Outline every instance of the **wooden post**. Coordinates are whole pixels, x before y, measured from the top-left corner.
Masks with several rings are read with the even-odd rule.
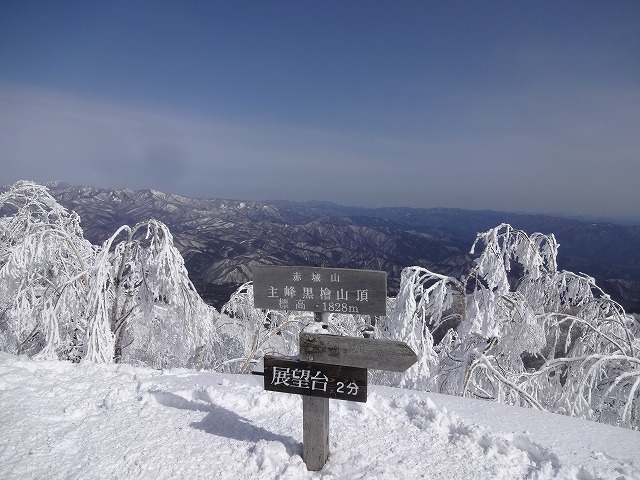
[[[323,468],[329,456],[329,399],[320,397],[303,396],[303,459],[308,470],[311,471],[317,471]]]
[[[322,469],[326,463],[329,455],[329,398],[303,396],[303,459],[308,470],[311,471],[318,471]],[[314,318],[315,322],[321,322],[322,326],[328,325],[329,313],[314,312]]]

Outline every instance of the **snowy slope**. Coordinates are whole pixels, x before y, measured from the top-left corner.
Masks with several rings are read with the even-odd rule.
[[[371,386],[367,404],[331,401],[330,426],[331,457],[321,472],[307,472],[302,459],[301,397],[263,391],[251,377],[179,370],[161,372],[145,368],[87,363],[40,362],[0,353],[0,478],[5,479],[312,479],[510,479],[640,479],[640,432],[529,410],[448,396]]]

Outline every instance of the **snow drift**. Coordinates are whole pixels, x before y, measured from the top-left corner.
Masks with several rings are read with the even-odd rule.
[[[372,386],[367,404],[331,400],[330,413],[330,458],[320,472],[307,472],[302,459],[302,402],[299,396],[264,391],[248,376],[178,369],[161,371],[126,365],[40,361],[0,353],[0,410],[2,418],[0,441],[0,477],[6,480],[55,479],[173,479],[177,478],[256,479],[428,479],[465,480],[470,478],[499,480],[534,479],[640,479],[640,432],[537,411],[470,399],[385,387]]]

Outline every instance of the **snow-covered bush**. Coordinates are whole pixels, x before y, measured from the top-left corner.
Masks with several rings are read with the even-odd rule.
[[[100,247],[92,246],[83,236],[78,215],[59,205],[44,186],[25,181],[14,184],[0,196],[0,350],[50,359],[90,360],[103,362],[122,361],[147,364],[156,367],[201,365],[203,352],[215,342],[215,324],[218,314],[201,299],[189,279],[182,257],[174,246],[170,230],[160,222],[152,220],[131,227],[124,225]]]
[[[401,376],[387,374],[382,377],[388,378],[395,377],[399,378],[398,385],[411,388],[432,390],[436,386],[433,382],[437,379],[434,369],[440,364],[432,333],[452,319],[457,319],[460,315],[455,312],[454,304],[462,289],[462,284],[453,278],[437,274],[420,267],[410,267],[402,270],[400,289],[398,294],[388,311],[388,314],[382,327],[385,331],[379,334],[395,339],[403,339],[416,353],[419,361],[406,373]]]
[[[87,340],[88,345],[86,359],[107,363],[112,359],[129,363],[143,363],[157,368],[179,366],[197,363],[196,359],[214,339],[214,324],[217,317],[215,310],[204,303],[189,279],[182,257],[175,246],[169,229],[159,221],[151,220],[137,224],[133,227],[123,226],[104,243],[92,269],[92,279],[88,305],[89,317]]]
[[[37,355],[46,358],[60,358],[76,360],[82,356],[87,319],[84,303],[89,289],[88,268],[92,265],[96,252],[92,245],[84,239],[77,214],[69,212],[55,201],[44,186],[22,180],[0,195],[0,210],[3,214],[0,220],[0,349],[11,353]]]
[[[251,372],[253,364],[266,354],[295,355],[298,350],[298,337],[300,332],[308,323],[313,321],[313,314],[302,312],[257,309],[253,307],[253,285],[251,281],[239,287],[229,300],[222,308],[218,329],[218,333],[233,341],[227,352],[227,358],[224,364],[219,365],[218,370],[229,372],[246,373]]]
[[[529,236],[504,224],[477,236],[471,252],[480,244],[485,244],[469,274],[461,280],[441,276],[417,267],[405,268],[396,305],[387,319],[388,331],[391,336],[408,342],[420,356],[420,362],[403,375],[399,384],[451,394],[471,396],[598,420],[637,429],[640,416],[640,332],[638,323],[602,291],[590,276],[557,270],[556,260],[558,245],[553,235],[534,234]],[[459,318],[459,326],[450,330],[435,346],[431,332],[440,326],[447,316]]]

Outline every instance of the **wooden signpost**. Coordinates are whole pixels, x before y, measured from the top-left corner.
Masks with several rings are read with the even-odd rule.
[[[416,355],[405,342],[302,332],[299,339],[299,357],[280,357],[265,355],[264,360],[264,384],[266,390],[303,395],[303,458],[308,470],[315,471],[322,469],[329,455],[329,398],[366,402],[368,368],[402,372],[418,361]],[[331,313],[386,315],[386,272],[312,267],[253,266],[255,308],[314,311],[325,316]]]

